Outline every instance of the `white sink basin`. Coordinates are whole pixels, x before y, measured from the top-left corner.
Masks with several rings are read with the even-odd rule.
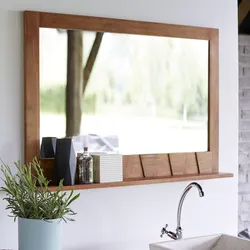
[[[181,240],[173,241],[169,241],[151,244],[150,245],[150,250],[249,250],[250,248],[250,241],[246,240],[236,237],[220,234],[222,235],[216,235],[206,236],[194,238],[190,238]]]

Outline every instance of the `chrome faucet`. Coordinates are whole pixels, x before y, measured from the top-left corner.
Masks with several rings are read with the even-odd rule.
[[[162,238],[164,234],[166,234],[171,238],[175,240],[183,239],[182,238],[182,232],[183,230],[181,226],[181,215],[183,203],[185,198],[187,194],[192,188],[192,187],[196,187],[197,188],[199,192],[199,196],[202,197],[204,196],[204,193],[201,186],[197,183],[196,182],[192,182],[186,187],[183,193],[179,202],[177,216],[177,224],[176,233],[169,231],[167,231],[168,224],[163,228],[162,228],[161,232],[161,236]]]

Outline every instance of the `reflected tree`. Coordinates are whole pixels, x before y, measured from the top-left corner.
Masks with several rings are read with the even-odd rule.
[[[66,136],[69,137],[81,134],[80,133],[81,124],[82,116],[82,99],[84,98],[84,94],[95,62],[100,48],[103,37],[103,33],[97,32],[85,66],[83,66],[83,32],[76,30],[67,30],[68,46],[67,51],[68,55],[67,64],[67,73],[66,96]]]

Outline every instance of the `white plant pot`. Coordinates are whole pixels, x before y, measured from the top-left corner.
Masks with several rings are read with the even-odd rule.
[[[19,250],[62,250],[62,220],[60,219],[52,220],[48,221],[36,220],[30,219],[18,218],[18,238]]]

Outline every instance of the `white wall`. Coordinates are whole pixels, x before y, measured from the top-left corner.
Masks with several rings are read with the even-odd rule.
[[[5,1],[1,0],[0,9],[0,130],[0,157],[8,163],[21,158],[23,154],[23,62],[22,15],[20,11],[25,9],[121,18],[211,27],[220,28],[220,167],[221,171],[233,172],[237,176],[238,133],[238,89],[237,30],[237,0],[188,0],[70,0],[11,0]],[[174,231],[176,224],[176,211],[178,200],[184,188],[189,183],[166,184],[82,191],[80,200],[75,203],[74,208],[78,213],[76,222],[65,225],[65,232],[64,243],[65,249],[80,250],[147,250],[149,242],[159,241],[160,228],[167,222]],[[205,197],[200,199],[194,189],[189,195],[184,206],[183,219],[184,237],[218,233],[237,234],[237,206],[238,202],[237,177],[231,179],[200,181],[205,191]],[[17,249],[17,226],[6,215],[4,208],[4,203],[0,200],[0,248],[12,248]]]

